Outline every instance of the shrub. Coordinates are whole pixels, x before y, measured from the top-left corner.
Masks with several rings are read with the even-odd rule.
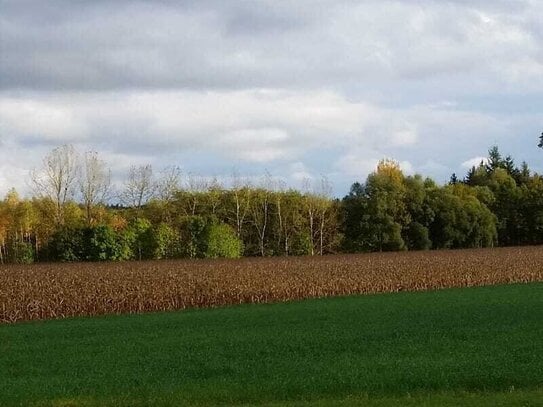
[[[408,225],[406,232],[406,239],[407,246],[409,250],[426,250],[430,249],[432,243],[429,237],[429,233],[428,228],[417,222],[413,222]]]
[[[207,235],[207,249],[205,255],[208,258],[237,258],[241,257],[243,250],[243,245],[240,239],[236,235],[235,231],[229,226],[223,223],[213,223],[208,226]]]
[[[12,246],[10,252],[9,260],[11,263],[22,264],[30,264],[34,262],[34,250],[32,244],[27,242],[15,242]]]

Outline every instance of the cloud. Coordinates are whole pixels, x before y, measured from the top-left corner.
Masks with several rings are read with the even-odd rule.
[[[290,164],[289,168],[290,178],[294,181],[300,185],[307,180],[312,181],[316,176],[308,169],[304,163],[300,162],[295,162]]]
[[[381,160],[388,157],[381,155],[377,152],[370,152],[356,151],[348,153],[337,160],[334,165],[335,169],[339,171],[340,173],[348,175],[359,181],[364,181],[367,176],[376,170],[379,162]],[[415,171],[413,164],[406,160],[401,160],[399,164],[402,171],[405,175],[413,175]]]
[[[76,3],[68,1],[29,2],[8,2],[4,4],[0,25],[3,53],[9,55],[0,66],[0,86],[5,89],[70,89],[103,90],[140,88],[237,89],[251,87],[284,87],[293,88],[318,86],[343,87],[363,82],[369,83],[402,79],[417,80],[439,76],[447,77],[454,86],[481,86],[498,81],[502,86],[518,86],[542,89],[541,33],[536,16],[543,12],[540,2],[518,1],[515,7],[495,2],[448,2],[372,1],[360,3],[349,1],[298,1],[291,4],[271,1],[253,2],[236,1],[182,2],[164,1],[151,3],[126,1]],[[482,83],[465,83],[463,78],[478,73]]]
[[[337,172],[337,179],[360,179],[373,170],[379,159],[390,156],[402,162],[407,173],[424,170],[442,180],[458,169],[455,163],[460,162],[468,150],[483,151],[496,142],[496,137],[507,141],[507,129],[520,126],[515,120],[500,118],[493,115],[459,110],[455,105],[440,104],[399,108],[389,108],[365,102],[350,101],[339,93],[328,91],[257,90],[204,92],[189,91],[50,93],[22,93],[15,96],[0,96],[0,132],[7,147],[0,154],[8,158],[26,156],[14,164],[19,174],[23,165],[28,169],[36,166],[48,150],[60,144],[73,143],[80,150],[98,150],[112,164],[118,176],[132,164],[152,163],[158,167],[170,164],[187,166],[187,171],[197,171],[220,176],[235,166],[240,166],[250,173],[267,170],[295,181],[310,168],[312,173],[325,175]],[[285,168],[299,162],[304,169],[293,169],[295,175],[290,177]],[[535,117],[523,115],[518,123],[535,123]],[[438,166],[428,163],[440,157]]]
[[[469,169],[475,166],[476,167],[480,165],[481,163],[486,164],[487,164],[488,160],[488,158],[479,156],[480,157],[475,157],[468,160],[464,161],[461,165],[462,168]]]
[[[452,172],[462,173],[467,156],[479,159],[491,145],[498,144],[505,154],[512,154],[517,161],[527,160],[536,170],[543,171],[535,140],[540,133],[543,101],[543,1],[393,0],[356,2],[349,0],[301,0],[294,2],[229,0],[136,2],[127,0],[80,2],[64,0],[30,1],[1,3],[0,24],[0,193],[12,185],[20,188],[27,170],[38,165],[48,150],[62,143],[73,143],[81,150],[98,150],[111,164],[118,181],[129,165],[149,162],[158,167],[170,164],[182,165],[186,171],[225,178],[233,166],[249,177],[259,177],[265,170],[294,184],[304,178],[328,175],[336,185],[336,194],[344,193],[353,180],[362,181],[381,157],[392,157],[402,162],[406,172],[421,171],[444,182]]]
[[[226,155],[238,157],[243,160],[263,162],[295,156],[306,150],[344,143],[357,138],[370,120],[375,108],[361,103],[351,103],[331,92],[295,92],[260,90],[224,92],[134,92],[105,94],[101,93],[38,95],[0,98],[0,126],[4,136],[18,141],[32,139],[36,144],[67,143],[106,145],[113,151],[161,152],[176,149],[181,150],[200,149],[213,150]]]

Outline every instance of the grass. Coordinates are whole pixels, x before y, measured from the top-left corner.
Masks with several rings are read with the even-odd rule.
[[[168,405],[267,404],[275,406],[344,405],[503,405],[536,406],[543,402],[543,283],[323,299],[280,304],[248,305],[226,308],[168,313],[73,319],[0,326],[0,405],[92,406],[97,405]]]

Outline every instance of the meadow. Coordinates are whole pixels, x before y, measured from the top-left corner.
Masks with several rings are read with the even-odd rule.
[[[417,292],[340,297],[271,304],[243,305],[213,309],[160,313],[28,322],[0,326],[0,406],[117,406],[237,405],[304,406],[310,405],[427,406],[541,406],[543,394],[543,283],[531,283]]]
[[[100,263],[59,263],[28,265],[0,265],[0,323],[6,323],[83,316],[169,311],[191,308],[205,308],[247,303],[266,303],[325,297],[392,292],[430,290],[446,288],[543,281],[543,247],[534,247],[382,253],[304,257],[248,258],[236,260],[185,260]]]

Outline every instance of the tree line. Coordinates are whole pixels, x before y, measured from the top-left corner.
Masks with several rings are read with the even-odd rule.
[[[218,180],[192,176],[183,177],[178,167],[168,167],[156,175],[150,165],[132,166],[119,190],[114,192],[109,167],[95,151],[79,155],[72,145],[64,145],[53,150],[44,158],[41,168],[31,171],[32,198],[21,199],[13,188],[0,203],[0,263],[30,263],[36,261],[97,261],[258,256],[323,255],[328,253],[487,247],[543,243],[543,177],[531,171],[525,162],[518,167],[511,156],[503,157],[497,147],[491,147],[487,159],[470,169],[461,180],[454,173],[447,185],[441,185],[420,175],[405,176],[395,160],[383,160],[364,182],[355,182],[344,199],[333,199],[331,186],[326,177],[314,182],[306,181],[301,191],[288,188],[268,173],[255,183],[234,174],[230,188],[222,185]],[[543,148],[543,134],[539,146]]]

